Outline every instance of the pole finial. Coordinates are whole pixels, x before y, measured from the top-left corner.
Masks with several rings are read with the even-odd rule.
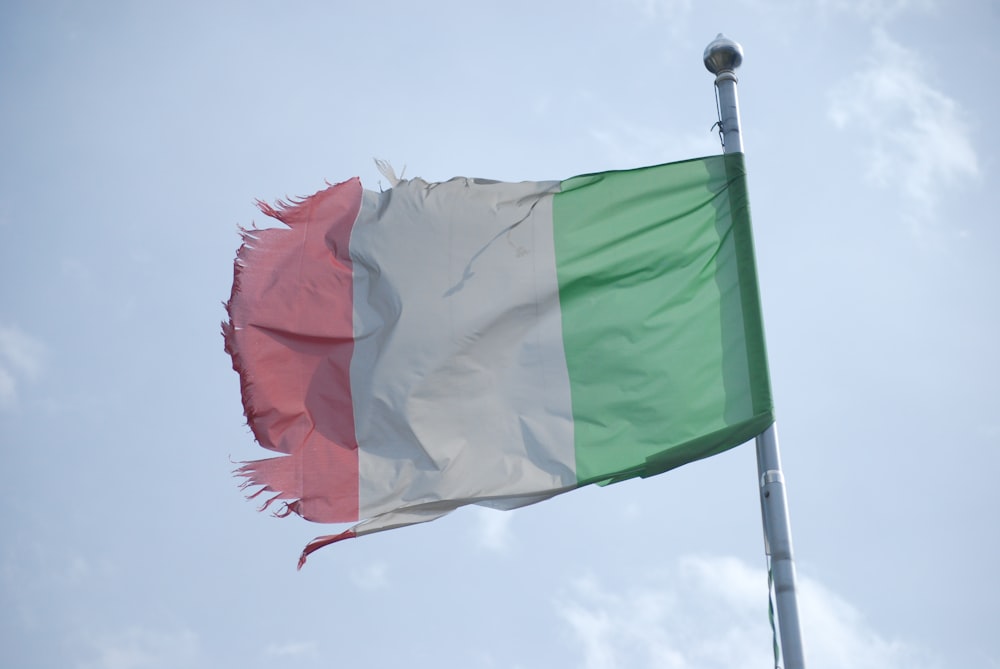
[[[705,66],[711,73],[716,75],[727,71],[732,72],[740,66],[743,60],[743,50],[740,44],[719,33],[717,37],[705,49],[703,58]]]

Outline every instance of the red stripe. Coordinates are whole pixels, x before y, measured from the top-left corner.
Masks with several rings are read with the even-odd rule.
[[[308,556],[317,550],[333,543],[348,539],[356,538],[356,532],[353,528],[336,535],[329,535],[318,537],[307,544],[300,556],[297,567],[300,570],[306,562]]]
[[[285,228],[243,230],[243,244],[237,254],[232,295],[226,306],[230,322],[222,324],[226,350],[232,357],[234,369],[239,373],[246,418],[259,444],[286,456],[243,463],[236,473],[246,478],[245,486],[263,486],[256,494],[270,494],[262,509],[277,499],[287,500],[281,516],[293,512],[316,522],[345,522],[358,520],[358,461],[350,381],[350,364],[353,352],[353,278],[349,247],[350,235],[361,205],[362,187],[358,178],[328,188],[296,203],[279,202],[276,207],[258,203],[263,212],[289,226]]]

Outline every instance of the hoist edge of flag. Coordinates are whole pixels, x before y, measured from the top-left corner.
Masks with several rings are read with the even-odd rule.
[[[648,477],[731,448],[759,434],[773,419],[748,210],[742,154],[730,154],[622,171],[585,175],[565,182],[554,203],[555,230],[566,352],[571,381],[576,431],[577,468],[580,485],[617,482],[637,476]],[[612,329],[599,322],[594,313],[614,313]]]

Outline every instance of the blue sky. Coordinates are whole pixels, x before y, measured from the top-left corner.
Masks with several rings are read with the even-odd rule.
[[[263,456],[243,422],[238,383],[219,336],[240,226],[263,221],[252,202],[304,194],[356,175],[371,189],[386,185],[372,158],[432,181],[459,175],[509,180],[549,179],[718,153],[712,78],[700,63],[703,49],[721,30],[744,45],[739,89],[770,360],[800,580],[805,643],[811,668],[1000,667],[1000,590],[998,348],[1000,317],[995,132],[998,7],[987,0],[737,0],[730,2],[635,0],[382,3],[11,0],[0,9],[0,442],[4,477],[0,523],[0,664],[18,668],[135,669],[229,667],[732,668],[769,666],[771,644],[753,447],[748,445],[652,479],[578,491],[513,513],[468,508],[436,522],[324,548],[296,573],[301,546],[332,528],[256,513],[231,476],[234,461]]]

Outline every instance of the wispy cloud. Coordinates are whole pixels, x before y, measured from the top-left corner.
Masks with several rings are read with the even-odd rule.
[[[378,561],[366,565],[351,572],[351,579],[354,584],[360,588],[368,590],[372,590],[387,587],[389,583],[388,576],[388,567],[384,562]]]
[[[642,14],[646,19],[663,19],[669,21],[677,20],[690,14],[692,7],[692,0],[629,0]]]
[[[898,189],[909,204],[908,212],[911,217],[921,218],[932,213],[935,205],[946,189],[962,179],[978,177],[979,162],[967,123],[957,103],[927,81],[917,54],[895,42],[880,30],[876,30],[870,66],[837,85],[831,93],[830,119],[837,128],[858,130],[867,160],[866,173],[871,182],[880,187]]]
[[[766,614],[767,596],[766,574],[762,568],[753,568],[734,558],[689,556],[679,560],[668,573],[645,578],[645,585],[613,589],[587,577],[574,583],[571,595],[558,604],[558,611],[580,644],[585,669],[663,668],[678,669],[737,669],[766,666],[773,661],[770,630]],[[809,664],[814,669],[831,669],[848,666],[864,669],[926,669],[940,666],[935,660],[921,655],[917,646],[886,638],[869,628],[859,611],[811,579],[801,579],[799,600]]]
[[[478,521],[476,526],[478,545],[483,548],[496,552],[505,552],[509,550],[512,537],[510,526],[514,514],[509,511],[502,511],[481,507],[477,508]]]
[[[41,374],[46,349],[43,343],[14,326],[0,325],[0,409],[16,406],[19,396],[20,384],[25,381],[33,381]]]
[[[937,667],[942,666],[931,657],[923,656],[917,646],[897,639],[885,638],[870,627],[859,610],[814,580],[805,579],[801,588],[800,605],[804,625],[810,634],[805,641],[810,652],[811,665],[817,669],[849,666],[861,669],[881,669]]]
[[[627,169],[639,165],[656,164],[662,162],[718,153],[721,149],[718,134],[706,127],[702,133],[690,133],[683,136],[653,128],[623,121],[611,127],[590,129],[590,136],[603,148],[610,168]]]
[[[886,21],[904,13],[914,11],[925,11],[933,8],[935,4],[934,0],[821,0],[820,6],[852,14],[866,20],[880,22]]]
[[[206,665],[200,660],[200,645],[197,635],[189,630],[166,632],[134,627],[112,635],[96,639],[91,642],[96,658],[78,665],[82,669],[175,669],[179,667],[197,667]]]
[[[264,650],[267,655],[279,657],[312,657],[317,655],[318,651],[318,644],[314,641],[297,641],[299,642],[273,643],[268,645]]]

